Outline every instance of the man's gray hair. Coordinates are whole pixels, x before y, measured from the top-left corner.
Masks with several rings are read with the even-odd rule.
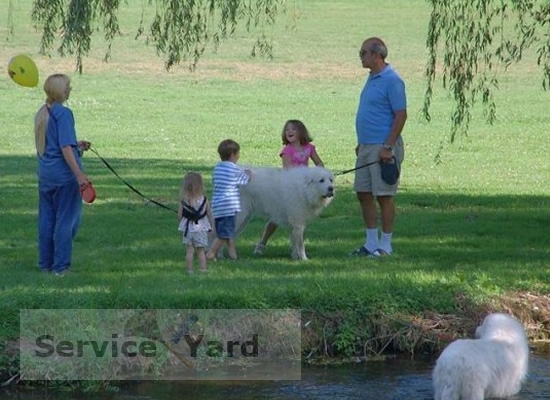
[[[386,46],[382,40],[378,38],[372,38],[368,40],[371,41],[370,46],[369,44],[369,49],[371,52],[379,54],[384,61],[388,54],[388,51]]]

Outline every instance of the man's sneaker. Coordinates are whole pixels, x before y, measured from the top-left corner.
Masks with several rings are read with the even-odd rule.
[[[265,249],[265,245],[259,242],[255,245],[255,247],[253,253],[253,255],[259,256],[263,255]]]
[[[378,249],[372,252],[368,251],[364,246],[361,246],[361,247],[355,250],[351,253],[351,255],[356,256],[363,256],[371,258],[379,257],[382,255],[380,251]]]

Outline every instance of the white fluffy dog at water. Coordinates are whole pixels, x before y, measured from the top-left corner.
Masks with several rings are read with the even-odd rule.
[[[254,214],[262,215],[278,225],[290,227],[291,256],[296,259],[307,260],[304,242],[304,232],[308,222],[320,214],[323,209],[330,203],[334,195],[333,174],[327,169],[320,167],[298,167],[287,169],[264,167],[251,167],[252,178],[246,186],[241,187],[241,212],[236,215],[236,230],[237,234],[244,228]]]
[[[504,398],[518,393],[527,374],[529,351],[527,338],[523,325],[515,318],[506,314],[495,313],[487,316],[476,331],[476,339],[463,339],[454,341],[444,350],[437,361],[433,374],[433,383],[435,394],[435,400],[482,400],[488,398]]]

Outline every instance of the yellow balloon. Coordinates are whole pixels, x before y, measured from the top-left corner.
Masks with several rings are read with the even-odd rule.
[[[39,75],[37,67],[33,60],[29,57],[23,54],[19,54],[10,59],[8,66],[8,73],[11,79],[18,84],[22,86],[29,87],[33,87],[37,86],[39,79]]]

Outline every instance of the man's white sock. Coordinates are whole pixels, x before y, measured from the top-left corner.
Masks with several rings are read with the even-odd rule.
[[[386,253],[391,254],[392,252],[392,247],[391,243],[392,237],[392,233],[388,233],[382,232],[381,236],[380,245],[380,249],[384,250]]]
[[[364,246],[369,252],[373,252],[377,250],[379,247],[378,231],[377,227],[372,229],[366,229],[366,241]]]

